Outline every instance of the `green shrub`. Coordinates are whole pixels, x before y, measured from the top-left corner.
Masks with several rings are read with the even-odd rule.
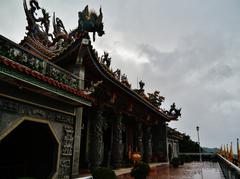
[[[170,163],[174,166],[172,167],[176,167],[175,168],[179,166],[180,162],[178,157],[177,159],[176,157],[172,159]]]
[[[109,168],[103,167],[99,167],[97,168],[92,170],[92,175],[94,179],[117,179],[117,177],[114,171]]]
[[[135,179],[142,179],[147,178],[145,177],[149,174],[150,168],[150,167],[147,163],[141,162],[137,163],[132,169],[131,172],[131,176],[135,177]]]
[[[180,165],[183,165],[185,161],[185,160],[184,156],[179,156],[179,159]]]

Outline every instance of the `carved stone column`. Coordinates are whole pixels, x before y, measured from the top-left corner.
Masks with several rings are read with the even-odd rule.
[[[90,121],[90,128],[89,132],[90,132],[89,136],[90,140],[89,147],[89,159],[91,168],[93,168],[97,167],[102,163],[103,159],[104,150],[103,135],[103,123],[104,125],[103,110],[101,109],[97,109],[93,117]]]
[[[82,120],[82,116],[83,108],[81,107],[77,107],[76,109],[75,107],[76,117],[75,125],[74,142],[73,159],[72,171],[72,175],[75,176],[79,174],[79,170],[80,156],[80,152],[81,136],[81,130]]]
[[[153,126],[152,129],[153,137],[152,141],[153,145],[153,158],[155,162],[166,162],[168,158],[167,153],[167,135],[166,126],[165,122],[159,122]]]
[[[151,161],[152,155],[152,137],[151,126],[147,125],[148,126],[144,126],[144,128],[143,133],[144,131],[143,138],[143,147],[144,151],[143,156],[143,160],[148,163]]]
[[[123,128],[122,119],[123,118],[122,114],[119,114],[113,122],[113,136],[112,151],[112,155],[111,157],[112,161],[112,165],[114,168],[118,168],[121,167],[123,158],[123,152],[124,146],[122,142],[122,132]]]
[[[76,115],[75,124],[74,144],[73,157],[72,172],[72,176],[75,176],[79,174],[80,153],[81,143],[81,132],[82,120],[83,108],[81,107],[76,107],[75,110]],[[73,69],[73,73],[78,76],[79,76],[80,79],[84,79],[85,77],[85,68],[83,64],[83,58],[78,54],[77,58],[76,63]],[[78,88],[80,89],[84,89],[84,80],[79,80]]]
[[[141,123],[137,123],[136,138],[137,142],[136,140],[137,148],[137,152],[140,152],[142,156],[143,154],[143,126],[142,128],[143,124]]]

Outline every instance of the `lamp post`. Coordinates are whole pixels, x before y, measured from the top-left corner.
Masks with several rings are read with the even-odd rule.
[[[200,143],[199,130],[199,126],[196,127],[198,137],[199,151],[199,159],[201,163],[202,161],[201,150]]]
[[[237,138],[237,162],[240,167],[240,153],[239,142],[239,138]]]

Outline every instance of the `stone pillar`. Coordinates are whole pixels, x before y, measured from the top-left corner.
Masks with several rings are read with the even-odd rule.
[[[152,137],[151,126],[147,125],[145,127],[144,125],[143,134],[143,147],[144,151],[143,156],[143,160],[148,163],[151,162],[152,154]]]
[[[75,109],[76,117],[75,121],[75,125],[74,142],[73,157],[72,172],[72,176],[75,176],[79,174],[79,168],[80,152],[81,136],[82,117],[83,108],[82,107],[78,107],[76,108]]]
[[[161,137],[163,153],[163,162],[167,162],[168,160],[167,144],[168,139],[167,136],[167,127],[166,122],[162,122],[161,125]]]
[[[123,129],[122,118],[123,118],[122,114],[119,114],[113,122],[113,136],[112,151],[111,162],[112,160],[112,165],[114,168],[118,168],[121,167],[123,158],[123,152],[124,146],[122,142],[122,127]]]
[[[90,131],[89,137],[90,141],[89,146],[89,157],[90,167],[93,168],[97,167],[102,163],[103,159],[104,152],[103,133],[103,127],[104,121],[103,114],[103,110],[99,108],[100,109],[97,109],[93,117],[91,118],[90,123],[90,128],[89,133]]]
[[[136,140],[137,148],[137,152],[140,152],[142,156],[143,154],[143,127],[142,129],[143,124],[141,123],[137,123],[136,138],[137,142]]]
[[[75,110],[76,117],[75,121],[75,125],[74,144],[73,154],[72,171],[72,176],[75,176],[79,174],[80,153],[81,138],[81,134],[82,118],[83,108],[81,107],[76,107]],[[81,80],[79,82],[78,88],[80,89],[84,89],[84,80],[83,80],[85,77],[85,68],[83,64],[83,58],[78,55],[75,66],[74,65],[73,73],[78,76]]]
[[[153,160],[156,162],[166,162],[168,160],[167,143],[167,135],[166,126],[165,122],[158,122],[157,124],[153,125],[152,130],[153,137],[152,141],[153,145]]]

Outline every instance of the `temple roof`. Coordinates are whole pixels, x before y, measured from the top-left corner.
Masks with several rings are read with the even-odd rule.
[[[150,98],[143,93],[139,93],[138,90],[133,90],[127,80],[126,76],[122,75],[120,80],[120,76],[116,76],[116,73],[111,71],[108,67],[101,62],[96,50],[93,49],[89,35],[91,31],[93,34],[93,40],[95,40],[95,32],[100,36],[104,35],[102,18],[103,18],[101,7],[98,15],[94,12],[88,10],[88,6],[78,13],[79,16],[78,27],[71,32],[67,32],[61,20],[53,14],[53,33],[49,32],[50,17],[47,11],[43,8],[41,8],[36,0],[32,0],[28,6],[26,0],[23,0],[24,8],[28,23],[27,28],[27,36],[21,41],[20,45],[29,53],[38,58],[46,61],[50,61],[58,66],[63,66],[70,63],[74,64],[80,52],[84,51],[88,53],[88,59],[90,64],[91,62],[103,79],[104,79],[138,102],[166,120],[166,121],[175,120],[181,115],[181,109],[175,109],[175,102],[171,107],[170,111],[166,111],[160,108],[161,102],[157,104],[150,100]],[[55,82],[50,82],[58,87],[68,91],[76,95],[82,95],[76,88],[72,89],[66,87],[66,84],[62,84],[57,81]],[[34,16],[37,11],[41,11],[42,17],[38,18]],[[44,80],[41,76],[37,75],[37,78]],[[17,69],[25,69],[17,65]],[[48,84],[50,80],[45,80]],[[154,96],[158,98],[163,96]],[[87,99],[87,96],[82,96]]]
[[[162,109],[155,106],[147,99],[146,94],[145,96],[141,95],[124,83],[123,83],[118,79],[116,77],[112,71],[105,65],[100,62],[100,58],[98,56],[96,52],[93,48],[90,41],[86,35],[84,36],[83,34],[82,38],[80,38],[76,41],[70,46],[59,54],[59,55],[54,57],[52,60],[55,63],[60,64],[67,60],[71,60],[67,57],[70,56],[67,54],[72,54],[75,50],[75,60],[77,57],[77,53],[76,52],[83,52],[83,48],[87,51],[90,58],[88,59],[94,66],[96,70],[100,73],[102,77],[108,81],[113,85],[116,86],[131,97],[132,98],[133,98],[148,108],[153,112],[158,115],[159,115],[167,121],[173,120],[177,120],[177,116],[169,115],[168,116],[167,112]]]

